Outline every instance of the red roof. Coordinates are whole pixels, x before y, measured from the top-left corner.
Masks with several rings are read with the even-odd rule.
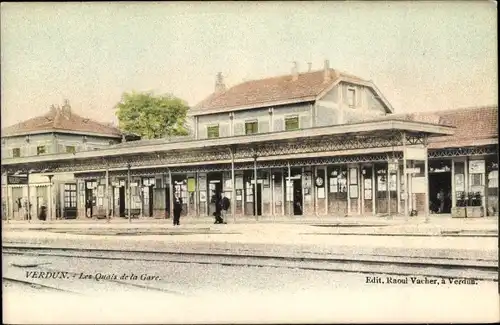
[[[2,129],[2,136],[11,136],[42,132],[69,131],[90,134],[95,134],[113,137],[121,137],[122,133],[119,129],[87,118],[82,117],[74,113],[68,108],[59,109],[54,107],[48,113],[41,116],[35,117],[11,126]]]
[[[325,70],[314,71],[298,74],[298,78],[295,81],[292,74],[288,75],[244,82],[219,93],[214,93],[194,107],[196,110],[225,109],[256,105],[260,105],[268,103],[271,105],[276,102],[296,100],[313,100],[341,77],[349,78],[354,81],[367,82],[357,77],[343,73],[333,69],[328,69],[329,78],[325,83]]]
[[[442,123],[456,127],[454,135],[431,138],[429,141],[429,148],[433,149],[450,147],[471,146],[478,145],[481,141],[488,140],[492,140],[498,143],[498,106],[489,106],[485,107],[475,107],[463,108],[443,111],[439,111],[432,113],[441,117]]]

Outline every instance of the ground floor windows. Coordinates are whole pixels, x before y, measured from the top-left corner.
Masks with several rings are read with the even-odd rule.
[[[57,217],[106,217],[106,207],[111,216],[120,217],[136,216],[163,218],[170,216],[171,203],[176,194],[183,200],[183,215],[212,218],[216,208],[215,203],[223,194],[229,197],[235,217],[300,216],[394,215],[417,210],[420,217],[428,211],[437,214],[453,214],[457,207],[479,208],[484,215],[491,216],[498,214],[498,163],[495,157],[433,159],[428,162],[428,173],[424,172],[424,163],[408,162],[405,175],[402,160],[398,161],[396,167],[390,167],[387,162],[308,166],[298,166],[267,168],[258,167],[256,172],[251,166],[246,170],[234,170],[234,182],[230,170],[210,172],[172,173],[170,179],[168,171],[162,174],[132,175],[130,179],[124,174],[115,176],[110,173],[108,185],[104,176],[91,179],[79,179],[75,182],[56,184],[51,209]],[[29,192],[26,185],[10,184],[11,188],[8,194],[10,214],[26,215],[26,204],[30,195],[33,217],[37,212],[39,207],[48,202],[49,196],[42,193],[42,187],[33,186]]]
[[[77,188],[76,184],[65,184],[64,187],[64,207],[67,208],[76,208],[77,206]]]

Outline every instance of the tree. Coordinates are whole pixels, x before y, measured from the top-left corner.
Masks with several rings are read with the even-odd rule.
[[[164,137],[188,135],[188,131],[186,127],[186,116],[189,108],[186,102],[170,94],[156,96],[152,93],[144,93],[132,92],[130,93],[124,93],[121,100],[116,106],[117,110],[116,115],[119,121],[119,126],[122,131],[133,133],[147,139],[160,138]]]

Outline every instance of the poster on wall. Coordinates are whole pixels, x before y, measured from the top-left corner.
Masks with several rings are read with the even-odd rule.
[[[232,179],[226,179],[224,183],[224,189],[232,189]]]
[[[350,184],[357,184],[357,169],[355,168],[351,168],[350,171]]]
[[[350,185],[349,192],[349,197],[352,198],[358,198],[358,186],[356,185]]]
[[[469,173],[473,174],[474,173],[484,173],[485,171],[485,161],[483,160],[472,160],[470,161],[469,162]]]
[[[364,199],[369,200],[373,199],[372,198],[372,190],[370,189],[365,189],[364,194]]]
[[[390,175],[389,190],[392,191],[397,191],[397,175]]]
[[[199,175],[199,189],[201,189],[205,190],[207,185],[207,180],[206,175]]]
[[[200,202],[206,202],[206,191],[200,191]]]
[[[367,189],[371,189],[372,187],[372,183],[371,179],[367,178],[365,178],[364,181],[364,188]]]
[[[235,185],[236,189],[243,189],[243,176],[239,175],[241,176],[236,176],[235,179]]]
[[[325,197],[325,188],[323,187],[319,187],[317,192],[319,200],[320,199],[326,198]]]
[[[387,190],[386,177],[383,175],[378,175],[377,178],[378,191],[385,191]]]
[[[195,192],[196,182],[194,178],[189,178],[187,181],[187,186],[188,192]]]
[[[330,193],[336,193],[337,191],[337,178],[330,178]]]
[[[104,195],[104,187],[103,185],[99,185],[98,187],[97,196],[99,197],[103,197]]]
[[[462,174],[456,174],[455,177],[455,191],[459,192],[464,191],[464,175]]]

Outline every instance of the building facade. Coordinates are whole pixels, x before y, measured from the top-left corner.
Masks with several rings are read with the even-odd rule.
[[[295,68],[290,75],[245,82],[226,90],[221,74],[216,77],[215,92],[189,112],[194,132],[191,137],[128,142],[97,151],[58,154],[51,157],[2,159],[2,167],[7,174],[34,168],[48,176],[66,172],[74,174],[74,181],[66,183],[74,189],[78,217],[127,217],[140,216],[162,218],[169,216],[175,192],[184,199],[183,215],[195,217],[211,217],[214,210],[214,198],[223,193],[231,199],[231,213],[235,219],[270,217],[331,216],[448,213],[464,204],[478,206],[484,216],[498,214],[498,154],[497,107],[474,108],[428,113],[398,115],[372,82],[331,69],[327,60],[322,70],[299,73]],[[92,205],[89,210],[85,203],[90,201]]]
[[[82,151],[99,150],[121,142],[123,135],[117,128],[82,117],[72,111],[69,102],[65,101],[62,107],[51,106],[47,113],[9,127],[2,129],[1,149],[2,159],[22,159],[26,157],[52,157],[62,153],[75,154]],[[6,175],[2,175],[2,208],[4,219],[7,213],[15,219],[25,219],[29,216],[38,216],[42,206],[47,206],[54,212],[54,216],[72,218],[77,216],[76,195],[72,194],[76,189],[74,184],[75,179],[72,172],[55,174],[48,177],[43,174],[43,170],[29,170],[22,172],[11,174],[8,180]],[[65,190],[71,194],[65,196]],[[7,197],[11,198],[8,204]],[[29,204],[32,209],[27,209]]]

